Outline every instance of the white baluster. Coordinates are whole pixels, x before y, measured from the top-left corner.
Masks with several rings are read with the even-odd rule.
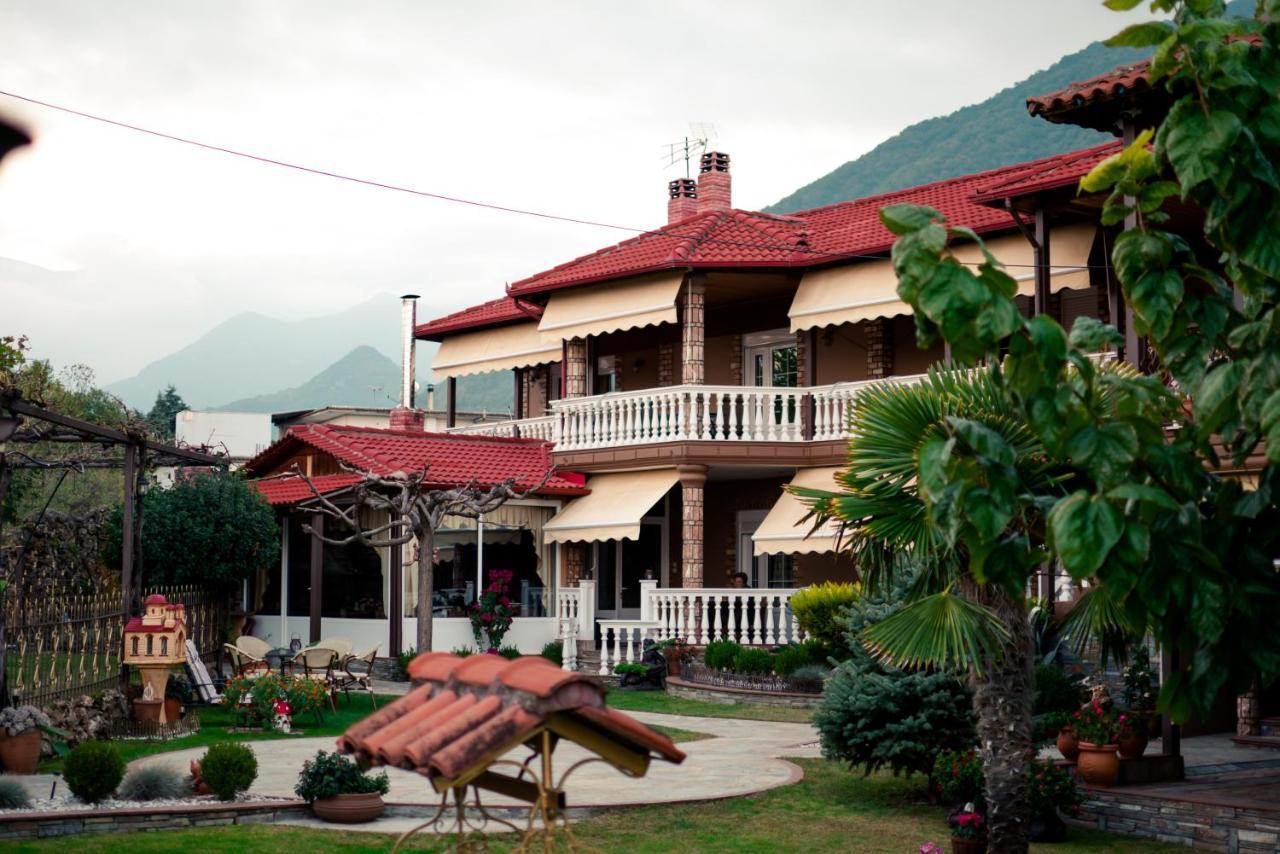
[[[762,645],[768,645],[777,641],[773,635],[774,623],[771,604],[771,596],[767,595],[761,597],[762,623]]]
[[[701,604],[700,613],[701,619],[699,627],[699,635],[700,643],[704,645],[715,638],[711,633],[710,618],[710,602],[708,596],[704,595],[698,598]]]
[[[611,627],[602,624],[601,629],[601,649],[600,654],[601,662],[599,670],[599,675],[608,675],[611,673],[610,648],[610,639]]]
[[[754,404],[755,415],[753,429],[753,439],[756,441],[762,441],[767,438],[766,425],[764,415],[764,394],[759,391],[753,391],[752,396]]]

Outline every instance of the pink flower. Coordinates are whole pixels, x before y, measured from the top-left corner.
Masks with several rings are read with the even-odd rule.
[[[503,606],[511,605],[511,600],[505,595],[501,595],[498,600],[498,603]]]
[[[486,623],[490,623],[493,619],[493,615],[489,613],[483,613],[480,618],[482,622]]]

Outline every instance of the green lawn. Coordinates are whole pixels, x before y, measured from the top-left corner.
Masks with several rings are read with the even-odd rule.
[[[707,717],[806,723],[811,721],[812,710],[742,704],[723,704],[693,699],[682,698],[655,691],[610,691],[607,696],[607,705],[625,711],[636,711]]]
[[[922,778],[905,779],[883,774],[865,778],[826,760],[794,760],[806,771],[803,782],[757,795],[704,804],[645,807],[613,811],[575,823],[576,835],[582,844],[605,851],[645,852],[731,852],[747,854],[796,850],[820,852],[914,852],[926,841],[935,841],[946,851],[947,842],[942,809],[924,802]],[[286,850],[319,850],[345,852],[388,851],[394,839],[389,835],[253,825],[183,831],[85,836],[9,845],[9,852],[53,852],[73,847],[82,852],[134,852],[144,854],[186,850],[214,854],[248,854]],[[1139,854],[1183,851],[1173,846],[1072,828],[1067,843],[1032,847],[1039,854],[1091,854],[1095,852],[1132,852]],[[439,839],[417,837],[413,850],[438,851],[445,847]],[[511,839],[504,836],[495,851],[510,851]]]

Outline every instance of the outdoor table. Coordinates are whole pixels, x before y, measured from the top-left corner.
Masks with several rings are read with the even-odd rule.
[[[283,675],[286,663],[290,660],[295,653],[289,648],[281,647],[269,650],[264,656],[270,667],[273,660],[276,662],[276,669]]]

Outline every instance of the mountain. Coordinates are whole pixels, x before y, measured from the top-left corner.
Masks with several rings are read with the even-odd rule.
[[[247,311],[228,319],[183,348],[146,366],[139,374],[106,387],[130,406],[147,411],[161,389],[172,383],[191,408],[209,408],[230,400],[239,400],[300,387],[315,377],[318,367],[332,365],[363,344],[399,364],[400,313],[398,298],[384,293],[342,312],[317,317],[285,320]],[[436,346],[424,344],[418,348],[421,377],[429,377],[426,367]]]
[[[775,213],[786,213],[890,191],[1091,146],[1112,138],[1108,135],[1074,126],[1057,125],[1028,115],[1025,98],[1046,94],[1146,56],[1149,50],[1111,48],[1097,41],[983,101],[945,115],[913,124],[861,156],[796,191],[764,210]],[[1230,15],[1245,17],[1252,16],[1253,0],[1233,0],[1227,8]]]
[[[390,407],[397,402],[401,371],[396,363],[371,346],[363,345],[353,349],[328,367],[301,385],[272,393],[235,400],[217,408],[230,411],[271,413],[316,408],[328,405],[347,406]]]

